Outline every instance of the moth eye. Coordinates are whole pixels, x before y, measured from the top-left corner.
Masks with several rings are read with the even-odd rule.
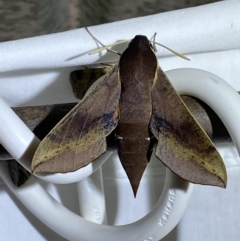
[[[211,170],[214,172],[216,172],[216,170],[214,169]]]
[[[204,165],[205,165],[205,162],[202,161],[201,163]]]
[[[45,156],[44,159],[47,159],[47,156]]]
[[[55,151],[55,154],[59,153],[57,152],[59,151]]]

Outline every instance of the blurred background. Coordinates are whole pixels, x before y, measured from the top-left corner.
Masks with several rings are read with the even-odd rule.
[[[60,0],[56,1],[52,0],[44,0],[40,1],[34,0],[22,0],[18,1],[0,0],[0,42],[53,33],[60,32],[82,27],[101,24],[120,20],[159,13],[179,9],[217,2],[212,0],[144,0],[132,1],[126,0],[90,0],[86,1],[82,0]]]

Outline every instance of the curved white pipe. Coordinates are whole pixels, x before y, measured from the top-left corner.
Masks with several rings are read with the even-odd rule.
[[[64,237],[70,240],[83,240],[87,241],[98,240],[114,240],[118,241],[123,240],[136,241],[155,240],[159,240],[172,230],[182,217],[191,195],[193,185],[177,177],[169,171],[167,171],[165,185],[161,196],[155,207],[144,217],[136,222],[122,226],[113,226],[101,225],[90,222],[75,214],[70,211],[51,197],[36,181],[29,182],[21,188],[16,188],[12,183],[8,175],[4,165],[0,165],[0,174],[4,181],[20,200],[41,220],[51,228]],[[218,77],[205,71],[193,69],[179,69],[166,72],[177,90],[182,94],[188,94],[200,98],[212,107],[224,122],[234,141],[237,147],[240,151],[240,130],[235,129],[240,120],[240,113],[238,113],[238,107],[240,103],[240,98],[233,88]],[[2,130],[9,125],[4,118],[0,114],[0,143],[5,139],[5,135],[10,134]],[[21,158],[28,148],[18,150],[21,154],[12,156]],[[9,145],[10,141],[4,144],[7,149],[14,152]],[[16,143],[26,136],[24,134],[20,137],[16,136]],[[29,138],[29,145],[35,138]],[[16,127],[10,124],[9,128],[13,129]]]

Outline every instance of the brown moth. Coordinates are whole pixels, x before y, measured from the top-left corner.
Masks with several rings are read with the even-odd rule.
[[[226,187],[227,177],[225,166],[219,154],[210,139],[194,118],[160,67],[152,45],[146,37],[138,35],[131,42],[121,56],[119,61],[98,83],[52,130],[44,139],[39,146],[32,161],[32,172],[64,173],[74,171],[89,164],[106,151],[106,137],[115,130],[118,154],[123,167],[130,181],[135,196],[144,171],[150,159],[152,148],[152,141],[155,137],[158,141],[155,153],[156,157],[175,173],[184,179],[193,183]]]

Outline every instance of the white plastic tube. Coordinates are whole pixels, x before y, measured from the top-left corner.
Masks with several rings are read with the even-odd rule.
[[[110,226],[97,224],[86,220],[70,211],[54,199],[38,184],[37,180],[33,180],[20,188],[16,188],[12,183],[8,175],[5,165],[0,164],[0,175],[4,181],[14,193],[38,218],[55,231],[69,240],[81,240],[88,241],[99,240],[110,241],[114,240],[119,241],[125,240],[132,241],[147,241],[154,240],[156,241],[161,239],[174,228],[181,218],[186,208],[191,195],[193,185],[179,178],[167,170],[165,184],[160,198],[154,208],[143,218],[131,224],[122,226]],[[200,98],[212,107],[224,122],[236,145],[239,151],[240,143],[239,138],[240,134],[240,130],[236,128],[240,120],[240,113],[238,113],[238,107],[240,103],[240,98],[233,88],[218,77],[205,71],[190,69],[182,69],[166,72],[176,88],[182,94],[188,94]],[[5,120],[0,113],[0,143],[5,139],[5,135],[10,134],[2,130],[7,124]],[[8,150],[13,151],[8,145],[12,145],[12,142],[4,142],[5,146]],[[15,132],[15,125],[12,125],[13,132]],[[16,145],[21,138],[16,138]],[[14,157],[23,156],[16,153]],[[21,148],[20,153],[25,153]],[[23,132],[22,136],[23,140],[25,136]],[[29,143],[31,144],[31,137]]]
[[[82,180],[77,183],[80,214],[83,217],[87,220],[100,224],[106,224],[107,222],[106,212],[105,199],[104,187],[102,173],[102,169],[100,166],[100,168],[88,177]]]

